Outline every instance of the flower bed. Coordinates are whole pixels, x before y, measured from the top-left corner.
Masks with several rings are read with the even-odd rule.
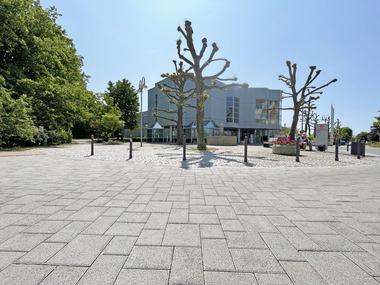
[[[273,143],[272,152],[273,154],[288,155],[295,156],[296,154],[296,142],[295,140],[281,139],[277,139],[271,142]]]

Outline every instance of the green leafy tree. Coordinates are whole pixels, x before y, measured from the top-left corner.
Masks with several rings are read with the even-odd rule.
[[[351,128],[347,127],[341,127],[343,128],[339,128],[339,132],[338,134],[341,139],[346,141],[347,142],[352,140],[353,130]]]
[[[138,95],[136,91],[130,82],[125,79],[120,80],[115,83],[109,81],[108,86],[106,93],[114,99],[114,104],[118,106],[121,112],[121,118],[125,123],[125,128],[132,130],[138,128],[139,108],[140,107]]]
[[[291,126],[289,135],[291,140],[295,139],[296,130],[300,113],[302,109],[313,103],[315,100],[319,99],[319,96],[312,96],[318,94],[322,94],[322,89],[326,87],[332,83],[337,81],[337,79],[334,79],[327,83],[318,87],[312,86],[313,83],[318,76],[321,72],[321,70],[316,70],[316,66],[310,66],[310,71],[308,76],[305,82],[301,88],[297,90],[296,81],[297,64],[293,64],[289,61],[286,61],[286,66],[287,64],[289,76],[279,75],[279,80],[283,81],[289,88],[290,92],[282,92],[286,95],[282,98],[292,98],[293,102],[293,107],[289,108],[280,108],[283,110],[293,110],[293,118]]]
[[[103,132],[103,135],[107,141],[112,137],[115,132],[120,130],[122,129],[124,125],[124,121],[123,121],[119,119],[121,114],[119,114],[107,113],[102,116],[100,123],[100,127]]]
[[[361,132],[357,135],[355,137],[356,142],[358,140],[365,140],[367,141],[368,132],[362,131],[364,132]]]
[[[170,110],[160,109],[156,107],[154,109],[155,111],[154,116],[175,122],[177,125],[177,144],[182,145],[183,143],[183,108],[186,107],[193,108],[197,108],[194,106],[186,103],[189,99],[194,98],[194,90],[189,92],[184,89],[187,79],[187,78],[182,76],[182,74],[187,73],[183,69],[183,62],[179,62],[179,69],[175,60],[173,60],[175,67],[176,72],[172,74],[162,74],[161,77],[170,79],[173,85],[169,85],[165,83],[163,85],[159,84],[158,85],[162,92],[168,97],[169,103],[174,104],[177,108],[177,110]],[[177,118],[166,116],[160,115],[156,112],[160,111],[169,114],[177,114]]]
[[[76,50],[73,41],[67,37],[66,32],[56,22],[59,15],[54,7],[43,9],[38,0],[1,0],[0,5],[0,75],[5,79],[4,87],[15,100],[25,95],[28,99],[34,125],[38,127],[40,131],[54,135],[55,139],[69,137],[72,129],[77,122],[88,120],[90,115],[88,111],[92,96],[86,87],[87,77],[81,70],[82,66],[82,58],[76,54]]]
[[[377,120],[377,121],[372,124],[371,129],[367,136],[368,140],[378,142],[380,141],[380,116],[374,118]]]
[[[30,116],[30,108],[28,108],[27,99],[25,95],[24,95],[17,99],[13,99],[10,93],[6,91],[4,87],[0,87],[0,148],[4,147],[23,146],[33,144],[35,141],[34,135],[38,132],[37,128],[33,124],[33,122]]]

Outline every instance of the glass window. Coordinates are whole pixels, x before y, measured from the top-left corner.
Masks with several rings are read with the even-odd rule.
[[[267,122],[267,106],[266,99],[256,99],[256,106],[255,115],[256,123],[262,124],[266,124]]]
[[[226,122],[232,122],[239,123],[239,98],[238,98],[230,96],[226,97]]]

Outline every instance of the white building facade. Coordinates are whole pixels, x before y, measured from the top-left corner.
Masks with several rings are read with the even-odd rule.
[[[237,136],[238,143],[243,140],[246,135],[249,139],[249,143],[260,143],[278,134],[281,128],[281,90],[274,90],[266,88],[243,88],[234,86],[228,87],[226,90],[212,89],[205,92],[210,95],[204,106],[205,110],[204,121],[206,136],[211,135],[219,135],[219,127],[222,123],[224,127],[224,135],[232,135]],[[148,109],[146,115],[147,125],[148,127],[146,131],[148,141],[176,141],[176,123],[166,119],[153,117],[154,107],[167,110],[176,110],[177,107],[173,104],[169,103],[168,98],[160,89],[156,83],[155,87],[148,90]],[[196,131],[195,127],[196,113],[196,109],[184,107],[183,126],[187,139],[193,141],[196,139]],[[167,117],[169,116],[176,119],[177,114],[169,114],[159,111],[158,114]],[[160,82],[161,86],[165,83],[171,86],[171,80],[165,79]],[[193,83],[191,82],[185,84],[185,91],[193,87]],[[188,100],[187,104],[196,105],[196,98]],[[223,83],[217,82],[217,84],[223,86]]]

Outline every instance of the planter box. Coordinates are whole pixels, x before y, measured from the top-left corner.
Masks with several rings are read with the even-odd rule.
[[[272,154],[276,154],[285,155],[295,156],[296,154],[296,145],[284,144],[285,145],[277,144],[273,144],[272,150]]]
[[[237,144],[237,136],[208,136],[207,139],[207,145],[224,146],[236,146]]]

